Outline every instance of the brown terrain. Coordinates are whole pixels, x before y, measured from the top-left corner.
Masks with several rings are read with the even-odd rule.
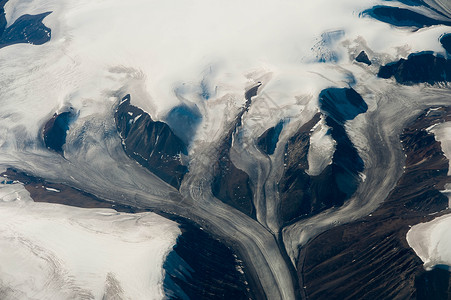
[[[126,95],[122,100],[115,113],[115,118],[117,130],[121,138],[124,151],[128,156],[172,186],[178,189],[184,176],[188,172],[188,168],[182,163],[181,155],[187,155],[186,144],[176,135],[166,123],[152,120],[151,116],[138,107],[131,105],[131,99],[130,95]]]
[[[403,132],[400,138],[406,155],[406,164],[404,173],[391,193],[381,206],[370,215],[352,223],[333,228],[314,238],[301,250],[298,263],[298,275],[305,299],[451,299],[450,272],[440,269],[426,272],[421,261],[407,243],[406,234],[412,225],[429,221],[438,216],[450,212],[448,208],[448,198],[440,192],[446,183],[451,182],[448,172],[448,160],[442,152],[440,143],[435,140],[433,135],[424,129],[434,124],[451,120],[451,107],[441,108],[437,110],[424,112]]]
[[[421,222],[427,222],[440,215],[451,212],[448,208],[448,198],[441,193],[445,184],[451,181],[447,175],[448,169],[448,160],[443,154],[440,144],[424,129],[434,124],[451,120],[451,107],[441,108],[436,110],[424,112],[406,128],[400,138],[407,157],[405,171],[395,188],[381,206],[370,215],[355,222],[330,229],[312,240],[300,251],[297,274],[303,297],[309,299],[451,299],[451,278],[449,272],[441,269],[426,272],[421,261],[407,243],[406,234],[410,227]],[[111,208],[121,212],[134,213],[144,211],[135,208],[101,200],[94,196],[63,184],[51,183],[8,168],[8,170],[0,175],[7,181],[17,180],[23,183],[34,201],[54,203],[89,208]],[[226,168],[228,175],[237,178],[230,168]],[[193,282],[192,287],[197,283]]]
[[[255,289],[250,282],[251,278],[247,278],[245,274],[238,272],[237,268],[244,269],[244,264],[236,258],[235,254],[231,249],[203,230],[196,224],[189,220],[165,213],[157,212],[161,215],[178,223],[182,233],[177,240],[177,243],[165,259],[164,266],[166,273],[163,284],[163,288],[167,294],[168,299],[179,299],[176,291],[180,289],[192,299],[258,299],[251,294]],[[43,179],[34,177],[12,169],[0,174],[6,184],[16,181],[20,181],[29,193],[32,199],[36,202],[54,203],[85,208],[110,208],[119,212],[134,213],[144,212],[149,210],[139,209],[102,200],[93,195],[62,184],[48,182]],[[180,287],[174,289],[174,283]],[[48,190],[46,188],[54,189],[58,191]]]
[[[237,130],[242,124],[242,116],[248,109],[251,103],[251,98],[256,95],[260,84],[248,90],[245,94],[246,104],[236,117],[233,125],[229,130],[221,142],[219,147],[220,151],[218,159],[213,166],[213,174],[212,191],[214,196],[223,202],[239,210],[249,216],[255,219],[256,217],[256,213],[253,201],[253,193],[250,181],[249,175],[235,166],[230,158],[230,149],[232,146],[232,139]]]
[[[1,177],[9,179],[11,181],[18,181],[24,184],[25,189],[29,192],[32,199],[36,202],[41,202],[54,203],[84,208],[110,208],[119,212],[136,213],[146,211],[129,206],[117,204],[100,199],[93,195],[60,183],[50,183],[41,178],[30,176],[25,173],[17,171],[13,169],[8,169],[7,171],[0,174]],[[54,189],[58,191],[47,190],[46,188]]]

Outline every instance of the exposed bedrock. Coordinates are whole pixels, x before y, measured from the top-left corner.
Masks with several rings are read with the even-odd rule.
[[[210,149],[196,153],[196,162],[193,166],[183,182],[180,190],[185,200],[182,204],[193,201],[196,207],[190,207],[178,214],[184,216],[188,216],[208,232],[212,233],[227,245],[232,248],[243,261],[245,265],[245,273],[251,290],[256,299],[295,299],[295,277],[291,273],[290,263],[283,255],[275,237],[268,230],[255,220],[236,209],[215,198],[209,189],[213,175],[211,165],[216,161],[212,159]]]
[[[401,59],[397,62],[390,63],[381,67],[378,73],[378,77],[387,79],[393,76],[399,84],[410,85],[420,83],[428,83],[432,85],[441,82],[448,82],[451,77],[451,61],[441,57],[433,55],[432,53],[422,52],[423,53],[410,54],[407,59]]]
[[[177,136],[173,132],[167,124],[157,121],[153,121],[149,115],[141,109],[130,104],[130,95],[126,95],[121,101],[115,113],[115,119],[118,132],[121,138],[123,147],[128,156],[135,160],[140,164],[174,187],[179,188],[184,175],[188,172],[188,168],[182,163],[182,155],[187,155],[187,148],[183,141]]]
[[[230,157],[230,150],[232,146],[232,142],[237,131],[241,127],[243,114],[247,111],[251,103],[251,98],[257,94],[259,85],[258,85],[248,90],[245,94],[246,104],[237,116],[233,125],[229,130],[222,141],[219,146],[219,155],[217,160],[213,166],[213,172],[212,191],[214,196],[223,202],[235,208],[249,216],[255,219],[256,215],[255,207],[253,201],[253,193],[249,176],[246,172],[237,168],[232,161]]]
[[[0,0],[0,37],[2,36],[6,28],[7,24],[4,7],[8,0]]]
[[[370,215],[355,222],[333,228],[321,234],[308,243],[300,252],[298,267],[300,285],[304,287],[306,298],[313,299],[448,299],[451,295],[448,291],[449,281],[449,272],[426,272],[421,261],[407,243],[406,236],[409,226],[430,220],[441,213],[445,213],[448,206],[448,198],[440,192],[450,180],[448,176],[448,159],[444,156],[439,143],[425,129],[434,124],[451,120],[451,108],[441,108],[437,110],[429,110],[421,115],[402,132],[401,139],[406,156],[406,164],[404,173],[382,205]],[[430,215],[439,212],[436,216]]]
[[[92,159],[70,155],[66,161],[56,156],[55,161],[60,161],[67,169],[61,172],[62,176],[47,177],[53,182],[57,181],[66,183],[96,195],[99,199],[105,199],[139,208],[176,215],[193,221],[233,250],[243,262],[245,274],[251,290],[256,299],[295,299],[296,279],[294,268],[283,255],[276,239],[265,227],[247,215],[218,199],[213,194],[211,189],[214,178],[214,166],[218,161],[221,142],[207,144],[193,152],[190,158],[190,171],[184,175],[179,191],[174,190],[151,172],[134,163],[133,153],[127,151],[126,140],[121,140],[125,143],[121,146],[119,136],[108,131],[108,136],[99,140],[99,143],[89,143],[89,150],[100,158],[106,157],[106,161],[100,160],[101,164],[94,165]],[[120,131],[129,131],[144,115],[136,119],[141,111],[129,103],[130,99],[126,97],[119,108],[123,109],[122,113],[117,112],[116,117],[121,116]],[[232,126],[233,130],[241,125],[241,115],[247,110],[247,105]],[[37,160],[37,164],[44,164],[47,171],[54,166],[54,162],[48,167],[45,160]],[[141,134],[137,140],[147,138],[146,130],[139,127]],[[116,134],[117,124],[111,122],[111,131]],[[45,177],[48,173],[39,173],[34,175]],[[77,129],[84,131],[84,125]],[[87,139],[81,139],[82,143],[86,143]],[[66,162],[77,161],[73,165]],[[26,166],[19,169],[29,170]],[[248,91],[245,95],[253,95]],[[230,131],[226,129],[224,136]],[[104,154],[107,150],[110,156]],[[88,179],[85,174],[91,174]],[[159,143],[163,140],[160,136]]]
[[[344,123],[355,118],[358,114],[366,112],[367,105],[360,95],[352,89],[330,88],[322,91],[319,97],[321,110],[325,116],[326,124],[330,129],[328,133],[336,142],[336,147],[330,164],[326,166],[319,175],[311,176],[306,173],[310,166],[307,159],[312,129],[319,121],[321,117],[320,112],[310,121],[304,124],[288,142],[286,146],[285,165],[285,170],[279,185],[281,196],[281,217],[284,224],[297,218],[313,215],[333,206],[340,206],[354,194],[361,181],[359,173],[363,171],[364,165],[355,148],[344,129]]]
[[[39,45],[43,44],[49,41],[51,37],[51,29],[45,26],[42,22],[45,17],[51,13],[49,12],[36,15],[25,15],[21,16],[12,24],[8,28],[7,25],[4,8],[4,7],[8,0],[0,0],[0,48],[19,43],[25,43]]]
[[[0,174],[0,181],[4,180],[7,184],[11,184],[15,181],[21,182],[29,193],[34,202],[39,202],[54,203],[83,208],[110,208],[119,212],[134,213],[143,212],[145,210],[127,205],[123,205],[115,202],[106,201],[95,196],[94,195],[61,183],[49,182],[42,178],[35,177],[19,171],[10,168]]]
[[[228,150],[223,150],[219,159],[214,165],[215,175],[212,185],[212,189],[214,196],[229,205],[239,210],[249,216],[255,218],[255,209],[253,203],[253,194],[251,189],[249,176],[243,171],[237,168],[230,159],[230,155]]]
[[[60,113],[59,114],[55,113],[51,119],[45,124],[42,132],[42,136],[46,147],[62,155],[63,155],[63,147],[66,142],[67,132],[69,128],[70,123],[76,118],[76,114],[74,112],[72,108],[69,111]]]
[[[333,119],[336,123],[342,124],[346,121],[354,119],[358,115],[367,111],[368,107],[364,100],[354,89],[350,88],[329,88],[322,91],[319,96],[319,102],[321,110],[328,116]]]
[[[178,237],[177,242],[172,251],[168,254],[163,267],[166,273],[163,285],[167,299],[222,299],[226,300],[231,299],[240,299],[247,300],[252,298],[242,270],[242,266],[231,250],[199,228],[183,220],[177,220],[183,233]]]
[[[249,287],[256,299],[294,299],[297,292],[297,283],[295,270],[281,248],[276,237],[265,227],[240,209],[229,204],[228,199],[221,199],[215,195],[214,186],[214,181],[219,182],[218,174],[235,174],[218,163],[225,152],[229,158],[231,150],[236,151],[231,144],[234,140],[234,145],[240,142],[239,134],[242,129],[242,117],[251,104],[251,98],[256,94],[258,85],[245,93],[246,104],[236,116],[234,120],[224,132],[224,138],[192,152],[190,159],[190,171],[186,176],[180,189],[183,199],[182,204],[192,203],[189,208],[177,214],[190,216],[190,219],[197,223],[206,231],[211,233],[233,249],[245,264],[246,277],[249,283]],[[234,178],[228,177],[224,180],[234,180]],[[246,174],[245,184],[249,178]],[[254,200],[249,197],[249,203]],[[220,167],[225,169],[220,172]],[[262,156],[259,150],[255,149]]]
[[[317,203],[318,199],[312,199],[311,186],[311,181],[310,177],[306,172],[308,165],[307,157],[310,143],[309,141],[311,129],[319,122],[321,116],[318,112],[313,119],[303,125],[294,136],[289,139],[286,145],[285,163],[286,165],[283,176],[279,183],[279,189],[281,194],[280,198],[280,214],[281,218],[284,223],[288,222],[300,216],[316,212],[322,207],[321,203]]]
[[[451,289],[451,274],[448,270],[437,268],[430,271],[422,273],[415,278],[416,298],[419,299],[426,300],[430,299],[441,300],[450,299]]]
[[[358,62],[364,63],[368,65],[371,65],[372,64],[368,56],[365,51],[361,51],[355,59]]]
[[[268,155],[270,155],[274,154],[275,149],[279,140],[279,137],[281,132],[283,128],[283,121],[281,121],[274,127],[272,127],[267,130],[258,138],[257,142],[257,146],[260,151]]]
[[[252,295],[245,276],[243,263],[239,259],[229,248],[191,222],[172,215],[163,214],[163,216],[179,223],[182,233],[173,249],[168,255],[163,266],[166,272],[163,288],[168,299],[258,299]],[[0,183],[5,184],[11,184],[18,181],[22,183],[32,199],[36,202],[54,203],[85,208],[106,208],[113,209],[119,212],[134,213],[140,213],[148,210],[106,201],[98,198],[93,195],[60,183],[54,183],[16,171],[10,168],[0,175]]]
[[[451,54],[451,33],[450,35],[449,33],[444,35],[440,38],[440,42],[445,50],[450,54]]]
[[[447,18],[451,17],[451,10],[450,12],[451,7],[447,1],[425,0],[400,0],[396,2],[398,2],[414,7],[418,6],[422,6],[426,7],[431,10],[440,15]],[[394,1],[392,0],[384,0],[387,1]]]
[[[439,15],[437,17],[441,19],[444,17],[445,19],[447,18],[451,18],[451,6],[449,2],[445,0],[446,1],[438,0],[398,0],[400,1],[396,1],[407,5],[413,7],[417,7],[422,6]],[[387,1],[391,1],[396,2],[393,0],[384,0]]]
[[[441,25],[451,26],[451,21],[442,18],[438,19],[432,18],[413,11],[409,9],[387,6],[383,6],[379,5],[366,10],[362,12],[362,15],[371,17],[378,20],[395,26],[402,27],[412,27],[421,28],[426,27],[443,24]]]
[[[364,169],[364,164],[358,153],[347,134],[344,127],[330,117],[326,117],[326,124],[331,127],[331,136],[336,142],[336,149],[332,159],[332,163],[330,166],[332,175],[334,179],[332,186],[336,186],[336,201],[333,202],[342,205],[344,200],[348,199],[353,195],[361,181],[360,174]]]

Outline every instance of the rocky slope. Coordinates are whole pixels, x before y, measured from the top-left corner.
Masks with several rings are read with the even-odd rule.
[[[130,95],[126,95],[123,99],[116,110],[115,119],[118,132],[122,140],[123,147],[128,156],[129,156],[171,185],[177,188],[180,187],[181,182],[185,173],[189,171],[182,161],[182,155],[187,155],[187,150],[186,146],[180,138],[175,135],[168,125],[162,122],[152,120],[148,113],[137,107],[130,104]]]
[[[448,198],[440,192],[451,179],[447,176],[448,168],[448,160],[443,154],[440,145],[426,129],[433,124],[451,120],[451,110],[448,106],[433,110],[429,110],[418,117],[400,136],[406,155],[405,172],[390,195],[376,211],[356,222],[336,227],[320,235],[307,244],[301,251],[298,266],[299,277],[307,299],[425,299],[431,299],[431,295],[436,299],[448,299],[450,295],[448,290],[450,273],[442,271],[425,272],[421,261],[406,242],[406,235],[410,225],[431,220],[438,213],[446,213],[448,206]]]

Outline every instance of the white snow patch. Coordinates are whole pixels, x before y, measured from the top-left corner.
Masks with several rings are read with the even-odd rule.
[[[428,270],[432,269],[435,265],[444,265],[451,266],[451,232],[449,229],[451,226],[451,215],[449,214],[437,218],[430,222],[419,224],[411,227],[407,234],[407,240],[409,244],[424,263],[424,267]]]
[[[12,202],[19,201],[26,202],[30,201],[30,202],[34,201],[30,198],[28,191],[24,188],[22,184],[18,183],[15,183],[11,184],[1,184],[0,187],[0,203],[5,202]]]
[[[0,185],[0,262],[0,276],[3,286],[8,288],[2,290],[2,297],[28,299],[72,299],[79,298],[100,299],[112,289],[119,292],[118,297],[122,299],[163,299],[162,281],[163,277],[162,265],[167,254],[172,248],[180,231],[177,224],[152,213],[127,214],[108,209],[86,209],[46,203],[35,203],[21,184]]]
[[[137,116],[133,119],[133,123],[134,123],[143,115],[141,114]]]
[[[446,122],[444,123],[438,124],[431,129],[430,130],[435,136],[436,140],[440,142],[442,150],[449,161],[451,158],[451,122]],[[451,165],[448,170],[448,175],[451,176]]]
[[[313,132],[310,137],[310,143],[308,155],[308,159],[309,169],[305,172],[311,176],[316,176],[320,174],[326,167],[332,163],[332,158],[335,151],[336,142],[331,136],[328,132],[330,128],[325,123],[324,117],[322,117],[320,121],[316,124],[312,130]]]
[[[362,182],[365,182],[366,180],[366,175],[363,173],[359,173],[359,177],[361,178]]]
[[[430,126],[425,129],[427,132],[432,132],[430,131],[438,125],[439,124],[434,124]]]

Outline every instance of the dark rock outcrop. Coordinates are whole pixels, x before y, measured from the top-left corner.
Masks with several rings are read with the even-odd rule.
[[[363,98],[353,88],[330,88],[322,91],[319,97],[320,108],[326,116],[326,125],[330,127],[330,135],[336,142],[336,148],[332,158],[332,164],[327,167],[320,176],[314,179],[320,183],[324,196],[322,201],[328,206],[337,205],[341,205],[355,193],[361,181],[359,173],[364,170],[364,164],[357,151],[348,136],[344,127],[344,123],[367,111],[368,107]],[[331,174],[325,177],[326,174]]]
[[[447,270],[440,268],[436,268],[430,271],[425,272],[415,278],[416,299],[421,300],[430,300],[428,299],[442,300],[440,299],[446,300],[450,299],[451,293],[451,273]]]
[[[268,155],[272,155],[274,152],[278,142],[280,134],[283,128],[283,121],[281,121],[274,127],[272,127],[267,130],[258,138],[257,142],[257,146],[260,151]]]
[[[425,7],[429,10],[433,11],[439,15],[443,16],[441,17],[449,18],[449,13],[445,13],[446,9],[443,9],[443,11],[440,10],[435,7],[430,5],[426,2],[423,0],[384,0],[387,1],[399,2],[412,7],[417,7],[421,6]]]
[[[51,29],[45,26],[41,21],[51,12],[48,12],[36,15],[24,15],[19,17],[13,24],[8,27],[7,26],[4,7],[8,0],[0,0],[0,48],[19,43],[27,43],[36,45],[40,45],[50,40],[51,36]]]
[[[45,43],[49,41],[51,37],[51,29],[45,26],[42,21],[50,12],[40,14],[36,15],[24,15],[20,17],[9,27],[5,29],[0,39],[0,48],[15,44],[22,43],[26,43],[36,45],[40,45]]]
[[[178,220],[183,234],[178,237],[177,242],[173,249],[167,256],[163,266],[166,272],[163,287],[167,298],[170,299],[241,299],[245,300],[252,299],[244,274],[240,272],[243,267],[231,250],[208,234],[194,225],[182,220]]]
[[[215,197],[227,204],[254,218],[255,218],[255,208],[253,204],[253,195],[248,174],[237,168],[230,159],[228,151],[223,151],[221,156],[214,166],[215,170],[215,174],[212,185],[212,191]]]
[[[173,249],[166,258],[163,267],[166,271],[163,287],[168,299],[185,299],[185,295],[192,299],[258,299],[252,294],[251,287],[247,285],[248,280],[244,272],[245,268],[236,255],[226,246],[201,229],[193,223],[182,218],[162,213],[162,216],[179,223],[182,233]],[[4,184],[11,184],[18,181],[22,183],[32,199],[36,202],[56,203],[71,206],[85,208],[107,208],[126,213],[140,213],[148,210],[102,200],[93,195],[60,183],[53,183],[9,168],[7,171],[0,174],[0,181]]]
[[[371,65],[372,64],[368,56],[365,51],[361,51],[357,57],[354,59],[358,62],[364,63],[368,65]]]
[[[168,183],[174,187],[179,188],[184,175],[188,172],[188,168],[183,164],[181,155],[187,155],[187,150],[186,146],[180,138],[176,136],[167,124],[157,121],[153,121],[149,115],[141,109],[130,104],[130,95],[126,95],[119,105],[115,113],[115,119],[118,132],[122,140],[123,147],[127,155]]]
[[[328,116],[332,119],[339,124],[343,124],[345,121],[354,119],[358,115],[367,111],[368,107],[366,103],[360,95],[354,89],[350,88],[329,88],[322,91],[319,96],[319,101],[320,107],[324,114]]]
[[[426,5],[423,0],[384,0],[386,1],[390,1],[403,3],[410,6],[426,6]]]
[[[329,196],[332,199],[336,199],[332,202],[342,206],[344,201],[350,198],[357,189],[361,181],[360,175],[358,174],[364,170],[364,164],[357,151],[348,136],[343,126],[338,123],[330,117],[326,117],[326,123],[331,129],[331,136],[336,142],[336,148],[332,159],[332,163],[329,167],[334,180],[329,187],[333,189],[333,194]],[[323,188],[327,189],[327,184]]]
[[[232,145],[232,141],[237,129],[242,125],[242,116],[248,109],[251,103],[251,98],[257,94],[258,88],[260,84],[248,90],[245,94],[246,104],[238,115],[236,116],[234,125],[229,130],[220,146],[219,158],[213,166],[213,174],[212,191],[214,196],[223,202],[239,210],[252,218],[256,218],[256,213],[253,201],[253,194],[250,181],[248,174],[236,167],[230,159],[230,149]]]
[[[451,34],[445,34],[440,38],[440,42],[445,50],[450,54],[451,54]]]
[[[399,27],[412,27],[421,28],[436,25],[443,25],[450,26],[451,22],[437,19],[434,19],[408,9],[388,6],[382,6],[378,5],[366,10],[362,12],[362,15],[371,17],[380,21]]]
[[[85,208],[108,208],[113,209],[119,212],[136,213],[146,211],[141,209],[108,201],[102,200],[91,194],[69,186],[65,184],[49,182],[42,178],[35,177],[13,169],[6,169],[8,170],[0,174],[0,178],[4,178],[6,183],[21,182],[29,193],[34,202],[55,203],[70,206]]]
[[[296,134],[289,139],[285,148],[286,155],[284,160],[285,168],[283,176],[279,182],[280,202],[280,216],[283,223],[286,223],[296,218],[317,212],[321,206],[316,199],[312,199],[311,184],[310,176],[306,172],[308,169],[308,152],[310,144],[310,138],[311,130],[319,121],[321,116],[318,112],[313,119],[306,123],[298,130]]]
[[[76,116],[72,110],[67,112],[63,112],[58,114],[55,113],[51,119],[44,126],[42,134],[45,146],[50,149],[62,155],[63,155],[63,146],[66,142],[67,132],[69,130],[69,126]]]
[[[7,0],[0,0],[0,37],[2,36],[6,28],[7,24],[4,8],[5,4],[9,1]]]
[[[342,89],[336,88],[329,88],[321,92],[319,98],[321,110],[326,117],[326,125],[330,127],[329,133],[336,142],[336,147],[331,163],[319,175],[311,176],[306,173],[309,167],[307,158],[310,144],[311,129],[319,122],[321,114],[319,113],[310,121],[303,125],[294,136],[290,138],[286,146],[285,165],[285,171],[279,183],[279,188],[281,201],[280,214],[282,222],[286,223],[300,218],[313,215],[333,206],[340,206],[354,194],[361,181],[359,174],[364,168],[363,162],[349,138],[344,128],[344,123],[348,120],[354,119],[358,114],[366,112],[367,106],[364,100],[355,90],[347,88]]]
[[[407,59],[401,59],[397,62],[394,62],[381,67],[377,76],[379,77],[387,79],[393,76],[399,84],[410,85],[421,83],[425,83],[434,84],[440,82],[447,82],[451,76],[451,61],[444,58],[436,56],[431,53],[424,52],[426,53],[410,54]]]
[[[407,156],[405,172],[381,207],[370,215],[356,222],[332,228],[309,242],[300,252],[298,267],[300,282],[308,299],[449,299],[450,294],[448,290],[449,272],[437,272],[429,273],[424,270],[421,261],[407,243],[406,236],[409,226],[422,222],[430,221],[434,216],[429,213],[444,212],[448,205],[448,198],[439,192],[450,179],[447,175],[448,167],[448,159],[444,156],[439,143],[424,129],[435,123],[451,120],[451,109],[442,108],[438,110],[424,113],[403,132],[401,139]],[[439,298],[431,297],[432,295],[443,296]]]
[[[367,111],[368,107],[363,98],[353,88],[329,88],[324,90],[320,93],[319,100],[320,108],[326,116],[326,125],[331,128],[330,133],[331,137],[336,141],[336,148],[332,160],[332,164],[326,168],[325,172],[330,172],[330,178],[323,183],[323,189],[327,190],[329,185],[330,190],[326,194],[323,202],[333,205],[341,205],[354,194],[362,180],[358,174],[364,170],[364,164],[357,151],[348,136],[344,127],[344,123]]]

